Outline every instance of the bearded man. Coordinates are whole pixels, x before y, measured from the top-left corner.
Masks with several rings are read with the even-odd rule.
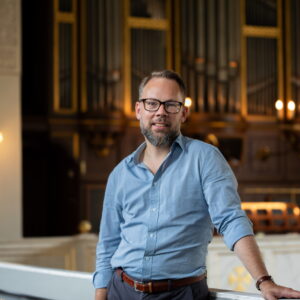
[[[185,86],[179,75],[173,71],[166,70],[154,73],[142,80],[139,91],[139,99],[136,103],[135,109],[145,141],[138,149],[120,162],[110,174],[106,189],[98,244],[96,254],[96,270],[93,277],[93,282],[96,289],[95,300],[133,300],[138,299],[177,300],[208,299],[209,293],[206,280],[206,267],[205,263],[208,245],[212,239],[214,226],[222,236],[227,246],[237,254],[256,282],[257,287],[266,299],[273,300],[279,298],[293,298],[300,297],[300,292],[276,285],[267,271],[254,238],[251,224],[240,206],[240,199],[237,192],[237,183],[231,169],[217,148],[203,142],[182,136],[180,132],[181,125],[187,118],[187,109],[184,105],[185,93]]]

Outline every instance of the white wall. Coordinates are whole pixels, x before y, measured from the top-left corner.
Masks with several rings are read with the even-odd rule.
[[[22,210],[21,163],[21,115],[20,108],[21,104],[20,97],[20,49],[21,45],[20,32],[20,0],[1,0],[0,3],[0,130],[3,134],[4,140],[0,145],[0,240],[15,240],[21,238],[22,234]]]

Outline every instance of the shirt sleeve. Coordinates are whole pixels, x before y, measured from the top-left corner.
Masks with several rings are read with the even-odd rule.
[[[116,178],[115,174],[112,173],[109,177],[106,188],[103,207],[102,216],[100,225],[99,240],[97,244],[96,251],[96,269],[93,275],[93,284],[95,288],[106,288],[112,276],[113,272],[111,265],[111,259],[119,244],[121,239],[120,236],[120,225],[122,216],[120,206],[118,202],[116,190],[117,186]]]
[[[228,248],[233,249],[236,242],[242,238],[249,235],[253,235],[252,224],[245,213],[241,208],[241,202],[237,190],[237,181],[230,167],[218,149],[214,148],[213,149],[210,154],[205,157],[202,169],[202,182],[204,195],[207,203],[210,216],[212,221],[218,232],[224,237],[224,241]]]

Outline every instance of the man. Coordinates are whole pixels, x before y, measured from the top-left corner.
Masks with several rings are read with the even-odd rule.
[[[203,142],[184,137],[180,133],[180,128],[187,116],[187,109],[184,105],[185,93],[185,86],[178,74],[171,71],[166,70],[159,72],[154,72],[142,81],[139,92],[139,100],[136,104],[135,109],[145,141],[137,150],[123,160],[110,174],[105,195],[96,262],[96,271],[93,278],[93,282],[96,289],[96,300],[170,299],[175,300],[208,299],[205,262],[207,247],[212,238],[214,226],[223,237],[228,248],[235,251],[255,280],[264,297],[271,300],[281,297],[293,298],[300,297],[300,292],[276,285],[267,272],[254,239],[251,224],[240,207],[240,200],[236,190],[237,186],[233,173],[221,154],[216,148]]]

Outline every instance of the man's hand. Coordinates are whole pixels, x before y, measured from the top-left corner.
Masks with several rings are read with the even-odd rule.
[[[95,300],[107,300],[107,289],[105,288],[98,288],[100,289],[96,289],[95,294]]]
[[[274,300],[282,298],[296,298],[300,299],[300,291],[293,290],[293,289],[281,286],[278,285],[271,281],[265,281],[260,284],[260,289],[264,298],[268,300]]]

